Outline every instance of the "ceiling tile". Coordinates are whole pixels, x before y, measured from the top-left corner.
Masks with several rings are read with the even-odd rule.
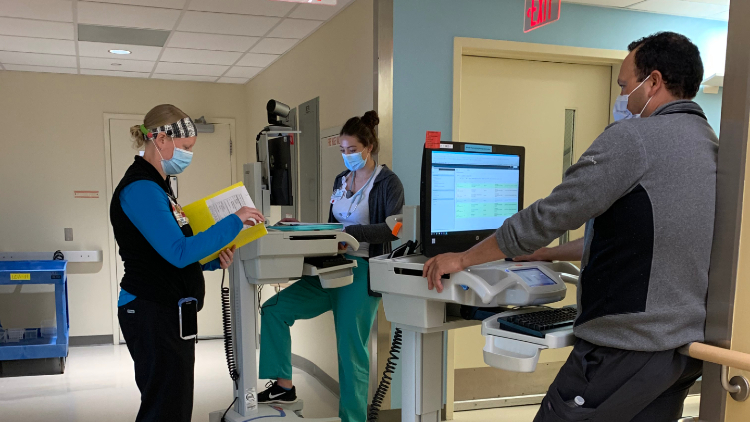
[[[147,78],[150,76],[150,72],[137,72],[115,71],[104,70],[92,69],[81,69],[80,73],[84,75],[114,76],[123,77],[143,78]]]
[[[269,54],[282,54],[289,50],[299,41],[295,39],[271,38],[263,38],[250,52],[254,53]]]
[[[25,52],[34,53],[51,54],[68,55],[75,56],[75,42],[68,40],[47,39],[9,36],[0,35],[0,50],[7,51]]]
[[[151,78],[160,79],[174,80],[187,81],[214,82],[218,79],[214,76],[204,76],[188,75],[184,75],[176,74],[178,75],[166,74],[154,74]]]
[[[188,63],[226,65],[233,65],[243,54],[239,52],[214,51],[174,48],[166,48],[160,60],[165,62]]]
[[[683,0],[685,1],[689,1],[703,3],[709,3],[713,4],[729,6],[730,4],[730,0]]]
[[[198,32],[218,34],[254,36],[263,36],[279,22],[279,18],[241,15],[236,15],[216,13],[198,12],[186,12],[181,20],[178,30],[188,32]]]
[[[0,63],[7,64],[41,66],[77,68],[75,56],[69,56],[31,53],[29,53],[0,51]]]
[[[301,39],[307,36],[320,26],[324,22],[311,20],[291,19],[285,19],[267,35],[270,37],[283,38],[292,38]]]
[[[194,0],[190,3],[189,10],[211,12],[216,12],[234,14],[243,14],[261,16],[284,17],[294,8],[295,4],[282,1],[264,0]]]
[[[239,84],[244,84],[248,82],[250,80],[247,78],[241,78],[227,77],[223,77],[216,81],[220,83]]]
[[[622,8],[631,6],[643,0],[563,0],[563,2],[568,3],[572,3],[590,5],[596,6],[611,7],[622,7]]]
[[[22,19],[0,17],[0,35],[7,35],[31,37],[41,38],[58,39],[74,40],[74,25],[71,23],[40,21],[33,21]]]
[[[128,5],[145,6],[163,8],[179,9],[182,10],[187,0],[96,0],[96,2],[103,3],[126,4]]]
[[[705,17],[708,19],[724,21],[728,21],[729,17],[729,11],[725,12],[723,12],[716,15],[711,15]]]
[[[182,32],[175,31],[169,41],[169,47],[173,47],[199,49],[219,51],[230,51],[245,52],[261,38],[257,37],[248,37],[229,35],[205,34]]]
[[[255,76],[263,70],[263,68],[257,67],[249,67],[233,66],[224,76],[230,77],[247,78],[251,78]]]
[[[56,73],[77,74],[77,69],[73,68],[56,67],[42,66],[38,66],[16,65],[6,64],[4,66],[6,70],[13,71],[28,71],[33,72]]]
[[[174,26],[181,12],[178,10],[122,5],[85,2],[78,2],[78,22],[85,24],[117,26],[121,27],[155,29],[171,30]]]
[[[0,0],[0,16],[66,22],[73,22],[72,1],[64,0]]]
[[[241,66],[262,67],[266,67],[269,65],[279,57],[279,55],[267,54],[260,54],[248,53],[236,64]]]
[[[706,3],[700,3],[691,1],[677,0],[646,0],[630,7],[631,9],[651,12],[694,17],[704,17],[717,14],[728,10],[728,6]]]
[[[122,44],[116,44],[92,42],[85,42],[79,41],[79,55],[82,57],[95,57],[118,60],[132,60],[151,61],[153,62],[157,60],[161,51],[161,47],[142,46],[138,46]],[[115,55],[108,50],[127,50],[132,52],[128,55]]]
[[[200,64],[170,63],[164,62],[160,62],[157,66],[155,73],[178,75],[221,76],[230,66],[224,66]]]
[[[334,16],[351,2],[351,0],[339,0],[336,6],[305,4],[301,4],[288,16],[291,18],[310,19],[317,20],[327,20]]]
[[[147,61],[125,60],[98,58],[88,57],[80,57],[80,68],[106,70],[126,71],[145,72],[151,72],[154,66],[154,62]]]

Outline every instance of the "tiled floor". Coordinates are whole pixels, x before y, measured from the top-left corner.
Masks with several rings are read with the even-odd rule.
[[[139,393],[134,381],[132,361],[125,346],[71,347],[65,375],[10,378],[0,378],[0,422],[132,422],[135,418],[139,403]],[[193,422],[207,422],[209,412],[226,408],[232,400],[231,382],[228,377],[221,340],[200,341],[196,349],[196,383]],[[299,396],[305,401],[305,417],[310,418],[335,416],[338,410],[337,399],[316,381],[305,373],[295,369],[295,382]],[[539,406],[524,406],[511,408],[456,412],[454,420],[462,422],[498,421],[507,422],[531,422]],[[686,403],[685,415],[697,415],[699,399],[691,396]],[[259,382],[260,390],[265,385],[265,379]]]

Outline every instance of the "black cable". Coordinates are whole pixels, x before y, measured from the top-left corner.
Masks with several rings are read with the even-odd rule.
[[[226,410],[222,416],[221,421],[221,422],[225,422],[225,417],[228,412],[232,407],[234,405],[238,398],[236,396],[233,401],[230,405]]]
[[[226,271],[224,269],[222,274],[221,295],[222,321],[223,325],[224,343],[225,352],[230,378],[234,381],[236,386],[240,375],[237,370],[236,365],[233,347],[232,325],[231,320],[230,295],[230,289],[224,286]]]
[[[367,422],[376,422],[379,417],[379,412],[386,394],[391,384],[392,379],[390,375],[394,373],[396,368],[398,358],[397,353],[400,354],[402,342],[402,330],[396,327],[390,351],[390,355],[386,363],[382,378],[374,396],[368,412]]]
[[[53,260],[65,260],[64,254],[59,250],[58,250],[54,252],[53,256]]]

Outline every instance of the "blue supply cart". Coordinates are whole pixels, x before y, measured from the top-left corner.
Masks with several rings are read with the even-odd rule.
[[[0,285],[39,284],[49,284],[54,285],[56,310],[56,335],[49,337],[43,337],[39,335],[39,327],[23,327],[26,329],[37,330],[37,338],[24,338],[17,342],[0,342],[0,361],[11,361],[31,359],[59,359],[60,365],[60,373],[64,373],[65,361],[68,355],[69,341],[69,326],[67,292],[67,261],[0,261]]]

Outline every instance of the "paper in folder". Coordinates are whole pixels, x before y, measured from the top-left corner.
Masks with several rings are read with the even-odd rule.
[[[254,204],[242,182],[229,187],[183,207],[183,211],[188,218],[195,234],[205,231],[213,225],[232,214],[244,206],[255,208]],[[267,234],[266,226],[261,222],[253,226],[245,225],[242,230],[234,240],[224,247],[199,262],[204,264],[218,258],[221,250],[234,246],[239,248]]]

